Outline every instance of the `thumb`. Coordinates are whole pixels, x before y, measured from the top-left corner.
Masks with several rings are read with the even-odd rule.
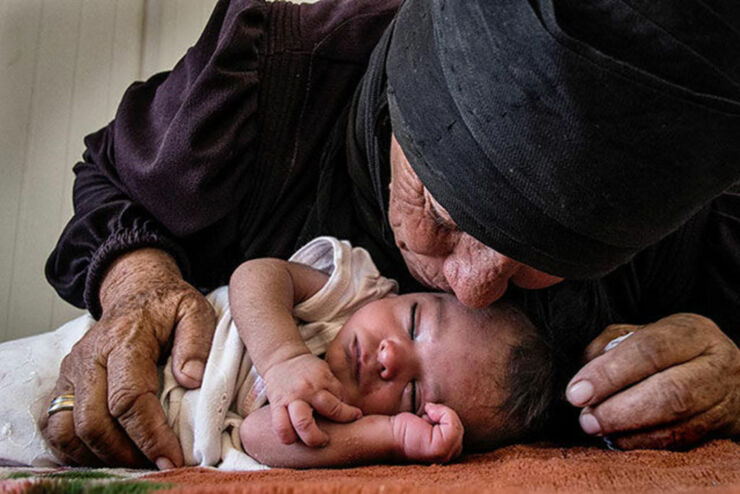
[[[446,462],[460,455],[462,451],[462,443],[464,432],[463,426],[456,412],[452,409],[441,404],[427,403],[425,406],[425,412],[434,423],[433,427],[431,440],[433,445],[435,445],[439,455],[436,459],[439,461]]]
[[[424,409],[426,419],[430,424],[456,428],[458,426],[462,429],[462,423],[458,415],[454,409],[438,403],[426,402]]]
[[[196,292],[181,301],[174,330],[174,339],[172,353],[172,371],[176,381],[182,386],[190,389],[200,387],[216,324],[216,316],[212,307],[202,295]]]
[[[448,409],[450,411],[452,410],[442,405],[435,403],[429,402],[425,404],[424,411],[425,413],[423,417],[431,424],[439,424],[446,418]]]

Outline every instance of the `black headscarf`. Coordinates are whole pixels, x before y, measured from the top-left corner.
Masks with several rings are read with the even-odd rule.
[[[685,0],[407,0],[398,14],[385,61],[390,115],[395,135],[422,182],[464,231],[508,256],[552,274],[570,278],[597,278],[629,260],[634,254],[666,236],[699,210],[702,205],[740,178],[740,8],[736,2]]]

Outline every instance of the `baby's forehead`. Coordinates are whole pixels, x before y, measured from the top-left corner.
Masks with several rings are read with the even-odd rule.
[[[478,343],[487,346],[500,344],[503,340],[514,341],[519,339],[519,333],[526,330],[526,320],[521,313],[511,306],[498,304],[484,308],[474,309],[464,306],[452,296],[452,300],[440,299],[438,303],[445,305],[449,308],[445,312],[446,317],[442,318],[438,323],[446,326],[446,330],[471,338],[475,338]]]
[[[445,393],[450,405],[465,406],[468,410],[480,405],[490,406],[492,402],[503,401],[508,375],[512,348],[516,346],[524,335],[518,330],[523,329],[515,314],[510,314],[508,309],[469,309],[455,300],[448,307],[438,324],[444,325],[440,330],[442,337],[437,340],[438,347],[435,359],[432,354],[428,364],[432,367],[444,367],[434,372],[438,385]]]
[[[509,396],[508,384],[508,367],[506,363],[493,359],[489,362],[484,362],[469,359],[460,362],[459,373],[446,373],[440,377],[439,385],[444,391],[441,402],[456,411],[466,427],[466,433],[481,430],[490,430],[500,423],[499,410]]]
[[[463,422],[470,426],[474,424],[490,426],[498,423],[499,409],[509,397],[509,380],[512,345],[506,339],[491,337],[485,341],[492,342],[498,340],[499,344],[483,345],[479,343],[466,349],[456,355],[456,365],[454,371],[440,372],[436,375],[437,384],[440,388],[443,402],[458,412]]]
[[[532,338],[537,332],[527,316],[513,305],[499,304],[483,309],[469,309],[455,300],[447,300],[443,297],[439,302],[446,302],[445,316],[441,320],[441,334],[447,335],[437,342],[438,347],[427,363],[434,376],[435,384],[440,391],[441,403],[448,406],[457,412],[466,427],[466,435],[473,441],[507,436],[512,426],[503,411],[512,391],[510,387],[510,376],[515,348]]]
[[[441,340],[437,343],[438,349],[437,356],[429,355],[427,365],[433,368],[437,368],[435,379],[442,389],[448,390],[448,394],[456,396],[463,400],[472,395],[491,394],[505,384],[511,355],[512,343],[510,338],[501,334],[491,334],[484,338],[473,338],[468,340],[448,341]],[[440,353],[447,354],[440,357]]]

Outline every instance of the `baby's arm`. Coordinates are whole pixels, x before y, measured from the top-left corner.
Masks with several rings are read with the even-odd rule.
[[[300,443],[286,445],[277,440],[274,434],[269,432],[270,411],[268,405],[252,413],[243,421],[240,431],[243,449],[251,456],[262,463],[275,467],[305,468],[354,465],[373,463],[409,462],[428,463],[445,463],[457,457],[462,452],[463,427],[457,414],[445,405],[427,404],[425,408],[426,416],[422,418],[410,413],[402,413],[394,416],[374,415],[366,416],[350,423],[338,423],[319,420],[321,427],[332,437],[326,448],[312,449]]]
[[[295,305],[309,298],[322,288],[328,278],[324,273],[304,265],[276,259],[255,259],[242,264],[233,274],[230,283],[230,303],[232,315],[240,335],[258,372],[265,380],[268,398],[272,406],[272,428],[282,441],[287,444],[294,442],[297,434],[304,443],[313,447],[325,444],[328,438],[317,426],[313,417],[313,410],[334,421],[351,421],[361,416],[361,411],[342,402],[342,387],[325,362],[312,354],[301,338],[292,313]]]

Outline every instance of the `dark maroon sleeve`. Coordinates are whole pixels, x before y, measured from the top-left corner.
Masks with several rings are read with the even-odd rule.
[[[124,253],[138,248],[153,247],[163,249],[175,257],[186,279],[189,272],[189,261],[184,251],[167,231],[142,207],[133,201],[91,162],[85,161],[77,164],[74,169],[76,176],[73,193],[75,209],[75,214],[65,228],[56,247],[47,261],[46,277],[61,297],[78,307],[87,308],[97,319],[102,313],[98,297],[98,290],[107,266],[117,257]]]
[[[83,161],[75,166],[74,213],[46,264],[46,277],[61,296],[75,305],[88,308],[96,318],[100,315],[98,292],[100,282],[107,266],[124,252],[146,246],[163,248],[175,256],[184,272],[188,270],[188,259],[176,239],[203,230],[228,214],[246,193],[245,181],[256,151],[258,80],[258,50],[262,40],[265,6],[262,0],[221,0],[217,5],[202,35],[171,72],[156,75],[147,81],[133,84],[124,94],[115,118],[107,127],[87,137]]]

